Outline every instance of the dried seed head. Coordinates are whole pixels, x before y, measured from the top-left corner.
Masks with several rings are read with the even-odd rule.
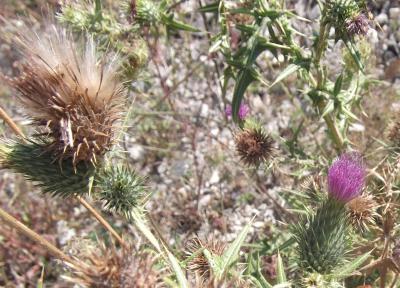
[[[374,200],[372,196],[368,195],[363,195],[353,199],[346,204],[348,210],[349,218],[354,228],[358,229],[362,232],[368,230],[370,226],[374,224],[374,217],[377,216],[376,211],[377,204]]]
[[[79,53],[79,48],[69,33],[50,24],[47,30],[38,34],[32,31],[26,31],[16,35],[15,46],[22,54],[24,61],[20,75],[7,81],[20,93],[20,98],[37,125],[46,127],[53,141],[49,146],[50,150],[56,154],[59,159],[72,158],[74,166],[81,161],[96,163],[98,157],[103,156],[113,143],[113,139],[117,129],[116,125],[120,117],[123,98],[123,87],[116,77],[118,65],[115,56],[110,62],[108,55],[100,60],[96,54],[96,48],[93,40],[86,41],[83,53]]]
[[[225,246],[222,242],[214,239],[210,239],[203,241],[196,237],[190,240],[186,246],[187,251],[186,252],[187,258],[191,259],[188,266],[188,269],[194,272],[205,282],[210,281],[212,274],[212,270],[209,262],[203,252],[206,249],[213,255],[221,256],[224,252]]]
[[[263,162],[265,162],[270,159],[273,155],[274,150],[273,146],[273,142],[272,138],[268,135],[260,128],[246,128],[235,135],[236,149],[243,163],[249,166],[257,166]]]
[[[318,204],[322,202],[326,197],[326,193],[323,192],[324,188],[323,182],[323,178],[319,175],[312,175],[310,176],[309,176],[301,182],[300,186],[305,195],[309,196],[308,197],[313,203]]]
[[[155,271],[156,258],[145,252],[135,252],[132,248],[119,250],[114,246],[108,247],[103,243],[99,243],[95,244],[87,239],[86,241],[76,241],[80,247],[73,247],[74,255],[89,265],[89,269],[75,273],[73,277],[65,276],[68,281],[86,287],[115,287],[119,288],[126,287],[135,287],[148,288],[159,287],[161,283],[162,271]]]

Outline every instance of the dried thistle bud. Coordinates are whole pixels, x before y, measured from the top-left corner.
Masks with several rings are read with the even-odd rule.
[[[300,185],[301,188],[308,197],[313,203],[318,204],[326,198],[326,194],[327,193],[323,192],[324,188],[323,181],[322,177],[319,175],[311,175],[306,178]]]
[[[86,41],[83,53],[79,53],[80,50],[69,33],[50,24],[48,29],[40,34],[28,30],[17,35],[14,46],[21,52],[24,61],[20,75],[8,81],[18,92],[21,100],[38,126],[44,126],[52,140],[48,148],[55,154],[58,159],[71,158],[74,166],[81,161],[96,164],[98,158],[103,156],[112,146],[117,129],[117,124],[121,116],[121,108],[123,104],[123,87],[117,78],[117,58],[106,56],[99,60],[93,40]]]
[[[104,202],[105,209],[116,212],[130,219],[130,212],[135,208],[140,208],[143,204],[144,199],[147,194],[147,190],[145,184],[145,179],[140,176],[133,170],[125,166],[110,166],[102,169],[96,176],[95,184],[98,191],[97,197]]]
[[[377,204],[371,195],[363,195],[353,199],[346,204],[348,211],[350,221],[354,228],[362,232],[369,230],[369,227],[374,224],[375,220],[374,219],[377,215],[376,210]]]
[[[235,135],[235,139],[236,149],[240,157],[241,161],[245,164],[249,166],[257,166],[264,162],[268,161],[272,157],[274,153],[273,142],[272,138],[260,127],[245,127],[245,129],[239,132]]]
[[[193,272],[200,277],[203,282],[211,281],[212,275],[212,269],[209,262],[207,258],[203,252],[206,248],[212,255],[222,256],[224,252],[225,248],[225,244],[219,241],[214,239],[210,239],[203,241],[196,237],[188,242],[186,246],[186,257],[191,260],[188,265],[188,269]]]
[[[127,248],[119,250],[115,247],[107,247],[103,242],[97,243],[83,239],[85,241],[75,241],[79,247],[72,247],[71,251],[75,251],[74,255],[88,264],[89,269],[73,273],[73,277],[68,276],[64,276],[69,282],[86,287],[141,287],[145,288],[156,287],[161,284],[163,273],[155,268],[157,258],[145,252],[136,253],[132,248]]]
[[[132,16],[134,13],[134,19],[140,23],[145,25],[148,24],[152,25],[156,24],[160,22],[162,17],[162,13],[160,5],[155,3],[154,1],[148,0],[136,0],[135,5],[131,5],[131,7],[135,10],[132,10]]]

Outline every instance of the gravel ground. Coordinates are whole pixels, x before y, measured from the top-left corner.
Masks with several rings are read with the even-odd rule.
[[[218,76],[223,68],[222,59],[217,55],[209,55],[209,39],[201,33],[191,35],[182,33],[173,36],[167,41],[163,38],[151,47],[151,58],[148,68],[134,85],[137,92],[131,95],[135,100],[132,105],[134,113],[122,145],[128,161],[144,175],[148,175],[148,183],[153,194],[146,207],[164,237],[171,246],[181,247],[189,239],[195,235],[202,237],[212,236],[225,241],[232,241],[243,227],[255,217],[248,239],[257,240],[268,237],[272,225],[284,221],[279,208],[285,201],[279,196],[282,191],[293,188],[299,182],[289,174],[296,168],[291,163],[280,163],[279,167],[254,172],[241,164],[235,152],[233,134],[237,129],[230,119],[226,118],[224,110],[233,93],[230,86],[226,99],[222,96]],[[376,1],[372,8],[374,27],[368,34],[368,41],[373,49],[369,71],[375,78],[387,81],[384,85],[371,90],[368,100],[363,105],[367,115],[351,127],[351,139],[357,139],[360,148],[368,151],[370,144],[362,140],[367,135],[378,135],[388,119],[385,113],[399,109],[398,93],[400,86],[400,1]],[[100,228],[74,200],[63,201],[42,196],[30,183],[26,183],[20,176],[2,171],[0,183],[0,205],[28,223],[34,229],[62,247],[73,241],[101,232]],[[258,118],[276,140],[277,162],[281,159],[280,150],[281,137],[289,138],[294,135],[291,128],[298,123],[304,113],[315,119],[314,112],[307,108],[305,101],[293,85],[296,77],[292,77],[285,82],[284,87],[269,90],[259,85],[254,85],[247,94],[245,101],[251,106],[251,115]],[[40,275],[42,264],[50,259],[49,255],[19,236],[14,231],[0,227],[0,286],[8,280],[21,285],[33,285]],[[313,153],[323,139],[324,126],[323,122],[305,123],[299,141],[308,153]],[[3,107],[24,128],[28,123],[20,106],[16,105],[14,94],[6,87],[0,85],[0,95]],[[0,42],[0,68],[5,73],[14,73],[18,57],[7,44]],[[294,10],[301,16],[315,20],[319,13],[314,4],[307,1],[292,1]],[[264,79],[273,80],[277,74],[279,64],[266,53],[259,65],[266,65]],[[47,280],[63,287],[63,282],[58,278],[59,268],[46,264]],[[107,215],[117,228],[132,234],[134,229],[114,215]],[[342,63],[335,63],[342,47],[333,44],[327,59],[339,69]],[[177,7],[183,13],[192,11],[198,7],[198,1],[189,0]],[[192,13],[186,20],[196,27],[204,27],[203,19],[198,14]],[[7,9],[0,13],[9,18],[12,13],[12,1],[7,2]],[[11,131],[3,124],[1,128],[5,137],[10,137]],[[300,21],[299,30],[309,32]],[[306,170],[303,177],[311,172]]]

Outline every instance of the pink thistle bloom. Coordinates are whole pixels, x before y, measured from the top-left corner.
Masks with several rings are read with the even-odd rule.
[[[250,109],[248,105],[246,104],[241,104],[239,109],[238,116],[240,120],[244,120],[247,116],[250,111]],[[225,113],[227,117],[231,117],[232,115],[232,106],[230,105],[228,105],[225,110]]]
[[[331,166],[328,171],[328,190],[330,195],[334,198],[340,201],[345,203],[355,198],[360,195],[364,186],[365,180],[365,168],[362,161],[361,155],[355,152],[347,153],[340,156]]]

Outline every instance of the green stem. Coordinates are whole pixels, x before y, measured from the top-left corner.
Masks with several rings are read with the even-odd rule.
[[[316,47],[316,51],[314,60],[314,64],[317,70],[316,81],[313,82],[313,84],[317,90],[321,90],[323,88],[325,80],[324,79],[324,72],[320,64],[320,62],[326,50],[327,44],[329,27],[325,24],[321,24],[319,36],[318,41]],[[330,133],[335,144],[337,150],[340,151],[343,149],[345,142],[341,133],[337,125],[335,119],[331,115],[327,114],[323,118],[326,123],[328,130]],[[316,104],[320,112],[324,111],[326,107],[326,103],[323,99]]]

